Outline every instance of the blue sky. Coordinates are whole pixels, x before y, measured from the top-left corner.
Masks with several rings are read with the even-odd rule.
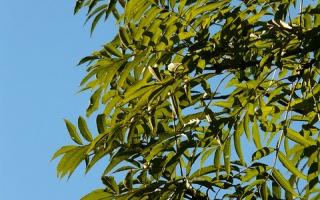
[[[63,118],[67,118],[74,122],[80,114],[84,115],[84,111],[88,104],[89,93],[77,94],[79,82],[85,73],[85,67],[75,67],[80,58],[89,54],[94,50],[99,49],[103,43],[110,40],[115,31],[110,24],[99,25],[90,39],[89,26],[84,26],[84,14],[73,16],[74,0],[35,0],[31,1],[23,0],[0,0],[1,7],[0,16],[0,113],[0,200],[7,200],[28,199],[36,200],[40,199],[53,200],[63,199],[72,200],[78,199],[93,189],[101,186],[100,179],[101,170],[98,165],[85,177],[82,170],[78,170],[68,181],[57,179],[55,169],[57,161],[50,162],[51,155],[61,146],[72,143],[67,134]]]

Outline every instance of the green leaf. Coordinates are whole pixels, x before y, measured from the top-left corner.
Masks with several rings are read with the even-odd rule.
[[[145,158],[146,161],[149,162],[159,153],[168,149],[168,147],[171,147],[175,141],[175,137],[172,137],[164,141],[158,143],[154,145],[153,145],[145,150],[142,154],[147,154],[147,156]]]
[[[229,2],[227,0],[223,0],[223,1],[216,2],[212,2],[208,3],[207,4],[196,9],[192,10],[191,19],[196,16],[201,14],[205,12],[211,11],[219,9],[221,9],[222,6]]]
[[[52,160],[53,160],[61,155],[73,150],[79,146],[69,145],[68,145],[66,146],[61,147],[58,151],[57,150],[51,159]]]
[[[311,191],[318,183],[319,185],[319,177],[320,167],[319,162],[313,162],[310,166],[309,171],[308,169],[308,173],[307,180],[309,184],[308,187],[309,191]]]
[[[320,14],[315,14],[314,17],[314,27],[318,27],[320,24]]]
[[[219,102],[215,102],[214,105],[219,106],[225,108],[231,108],[233,104],[233,102],[229,101],[217,101]]]
[[[180,2],[178,6],[178,12],[181,13],[182,13],[183,10],[187,2],[187,0],[180,0]]]
[[[169,0],[169,3],[172,10],[174,9],[176,2],[176,0]]]
[[[86,4],[84,5],[88,6],[88,13],[90,13],[97,4],[98,2],[98,0],[87,0]]]
[[[272,189],[273,197],[277,199],[281,199],[282,198],[281,195],[281,188],[279,184],[277,182],[273,181],[272,184]]]
[[[304,23],[304,27],[308,30],[310,30],[312,27],[312,19],[310,14],[305,14],[303,15]]]
[[[101,13],[97,14],[93,21],[91,27],[90,32],[91,36],[94,30],[95,30],[96,26],[100,20],[101,18],[104,14],[104,12],[99,12]]]
[[[88,117],[99,108],[99,104],[101,96],[103,89],[104,88],[100,88],[96,90],[93,94],[90,99],[90,103],[88,109],[87,107],[86,116]]]
[[[223,152],[224,158],[225,170],[227,174],[228,177],[230,174],[231,168],[230,164],[231,148],[231,138],[228,138],[225,143],[224,145]]]
[[[133,184],[133,172],[130,170],[127,174],[124,181],[124,185],[125,185],[127,189],[132,190]]]
[[[285,136],[289,138],[291,140],[305,146],[309,146],[314,144],[314,142],[312,141],[310,141],[305,138],[297,132],[292,129],[288,128],[286,128],[285,131]]]
[[[260,189],[260,192],[262,200],[268,200],[268,195],[269,191],[268,193],[268,188],[266,183],[263,183]]]
[[[187,32],[182,32],[178,33],[178,38],[181,40],[185,40],[195,36],[197,34],[193,31],[189,31]]]
[[[130,166],[124,166],[119,168],[112,173],[115,173],[125,171],[137,169],[136,167]]]
[[[288,158],[288,157],[284,155],[280,150],[278,153],[278,156],[280,161],[283,165],[285,167],[292,173],[298,177],[299,177],[306,180],[307,178],[307,176],[300,172]]]
[[[108,116],[109,116],[111,112],[116,106],[116,105],[120,103],[122,99],[121,98],[120,96],[114,96],[106,106],[103,113]]]
[[[113,194],[109,192],[107,192],[103,189],[98,189],[96,190],[95,190],[91,192],[85,196],[80,199],[83,200],[108,200],[114,198],[114,194]]]
[[[80,146],[78,147],[73,149],[73,150],[66,152],[59,162],[57,169],[58,177],[62,178],[63,177],[67,174],[69,178],[70,177],[78,165],[84,160],[86,155],[85,154],[87,150],[88,146]]]
[[[240,163],[244,164],[244,160],[243,155],[241,141],[241,135],[243,131],[243,129],[241,125],[238,126],[240,127],[235,127],[234,136],[234,144],[236,152],[240,160]]]
[[[105,104],[111,99],[118,95],[118,91],[116,90],[109,90],[108,92],[103,95],[102,99],[102,103]]]
[[[260,138],[259,129],[256,118],[255,117],[252,127],[252,132],[253,140],[255,144],[255,145],[258,149],[262,148],[262,146]]]
[[[112,10],[113,12],[115,9],[116,4],[118,0],[110,0],[108,7],[105,13],[105,20],[108,19],[109,16]]]
[[[248,23],[251,24],[256,24],[254,23],[258,22],[259,19],[265,15],[268,10],[266,9],[269,7],[264,7],[266,8],[262,8],[260,12],[249,17],[248,19]]]
[[[243,193],[244,195],[248,192],[255,187],[259,187],[257,186],[264,184],[266,180],[262,179],[257,179],[259,180],[256,180],[252,182],[247,186],[245,188]]]
[[[294,175],[290,176],[289,181],[289,183],[290,183],[293,188],[294,186],[294,185],[296,182],[296,177],[297,176]],[[289,200],[293,200],[293,196],[290,192],[286,191],[285,194],[285,199]]]
[[[82,80],[80,84],[80,86],[82,86],[86,83],[95,75],[96,75],[99,70],[97,69],[93,69],[95,70],[90,71]]]
[[[103,175],[104,175],[108,174],[112,169],[113,171],[113,168],[121,162],[122,162],[127,159],[135,153],[134,151],[126,151],[122,152],[118,152],[114,157],[112,157],[110,162],[105,170],[104,169]]]
[[[200,163],[200,167],[203,167],[204,163],[208,158],[211,154],[212,155],[215,150],[214,148],[209,148],[208,150],[204,151],[204,152],[201,157]]]
[[[82,58],[77,65],[81,65],[85,63],[89,62],[89,63],[97,59],[97,56],[93,55],[91,56],[87,56]]]
[[[221,156],[222,152],[221,147],[219,146],[216,151],[215,153],[214,160],[214,165],[217,171],[216,170],[217,174],[216,172],[216,177],[219,177],[219,172],[221,164],[220,165],[221,160]]]
[[[135,56],[134,60],[130,62],[126,63],[126,64],[124,68],[121,72],[121,74],[119,78],[118,85],[116,86],[124,88],[125,86],[126,81],[128,80],[130,76],[130,72],[135,66],[139,64],[139,63],[142,59],[144,56],[144,54],[136,56]]]
[[[123,105],[134,99],[139,98],[137,97],[141,97],[148,94],[150,95],[153,90],[159,86],[150,85],[152,86],[147,86],[139,88],[138,90],[133,93],[129,92],[129,91],[125,93],[125,95],[121,103],[123,104],[121,105]]]
[[[294,198],[299,197],[299,196],[291,186],[291,185],[287,180],[287,179],[283,177],[281,173],[276,169],[273,169],[272,175],[279,185],[286,191],[290,192],[294,197]]]
[[[243,120],[242,121],[242,122],[246,136],[249,141],[251,135],[249,127],[250,123],[249,116],[247,112],[244,116]]]
[[[79,136],[76,128],[69,120],[65,119],[64,119],[66,126],[68,130],[70,136],[72,140],[78,144],[82,145],[83,144],[80,137]]]
[[[101,179],[104,184],[113,191],[117,194],[119,194],[119,188],[114,178],[115,177],[109,176],[103,176]]]
[[[252,168],[249,168],[244,171],[245,175],[241,177],[241,181],[246,182],[250,181],[252,178],[260,174],[262,174],[272,168],[269,166],[263,165],[259,165]]]
[[[77,0],[76,3],[75,7],[74,8],[74,14],[78,13],[78,11],[82,8],[84,1],[85,0]]]
[[[89,130],[86,122],[84,118],[80,116],[79,115],[78,122],[78,126],[81,134],[87,141],[91,142],[93,139],[92,135]]]
[[[269,54],[268,54],[262,58],[259,65],[261,66],[259,67],[263,67],[267,64],[269,64],[268,61],[269,63],[272,59],[273,55]],[[270,99],[272,99],[271,97]],[[280,89],[281,91],[281,88]]]
[[[124,46],[128,48],[132,43],[132,40],[129,35],[125,28],[121,27],[119,29],[119,35],[120,39]]]
[[[88,23],[86,22],[90,20],[88,19],[90,19],[98,13],[103,12],[104,12],[104,11],[108,6],[104,4],[100,6],[99,6],[95,9],[89,13],[88,14],[87,18],[86,19],[85,23]]]
[[[193,179],[194,178],[203,176],[217,171],[217,168],[214,166],[207,166],[209,167],[204,167],[197,170],[190,176],[190,179]]]
[[[123,56],[121,52],[111,43],[110,43],[106,45],[105,44],[104,48],[108,53],[117,57],[121,57]]]
[[[252,156],[252,161],[254,161],[264,157],[267,156],[275,151],[275,149],[270,147],[263,147],[263,148],[256,151]]]
[[[96,119],[97,128],[99,133],[100,134],[105,133],[106,129],[105,130],[105,125],[106,115],[104,114],[99,114]]]
[[[109,145],[113,147],[105,146],[108,147],[104,149],[96,152],[92,158],[89,163],[86,167],[86,169],[85,173],[88,173],[95,164],[109,153],[114,149],[112,147],[116,148],[115,147],[114,143]],[[86,154],[89,154],[99,141],[101,141],[102,138],[106,136],[103,135],[101,134],[97,137],[96,137],[90,145]]]
[[[202,70],[205,69],[206,63],[204,59],[200,59],[198,60],[197,67],[199,67]],[[227,102],[217,102],[217,104],[216,105],[218,105],[218,106],[223,106],[223,104],[221,104],[221,103],[224,103],[224,105],[226,105],[225,103],[227,103]],[[219,104],[220,103],[220,105]]]
[[[160,13],[161,9],[160,9],[156,6],[152,6],[147,12],[145,16],[140,22],[138,27],[134,34],[134,40],[136,41],[140,41],[143,34],[145,30],[144,27],[148,27],[150,24],[159,13]]]

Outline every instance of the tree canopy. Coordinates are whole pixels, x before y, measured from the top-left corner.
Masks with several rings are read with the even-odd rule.
[[[97,189],[85,196],[82,200],[123,199],[283,199],[320,199],[319,177],[320,167],[320,139],[319,135],[320,103],[319,65],[320,57],[320,2],[295,0],[143,0],[77,0],[74,12],[87,9],[87,20],[92,20],[91,33],[99,22],[112,16],[116,21],[117,33],[113,40],[103,45],[102,49],[82,59],[79,64],[87,64],[87,74],[81,82],[81,90],[91,90],[92,94],[86,113],[86,117],[96,114],[97,132],[89,129],[85,118],[80,116],[76,125],[65,119],[68,131],[75,144],[64,146],[56,152],[53,158],[62,156],[56,170],[59,177],[70,176],[80,164],[84,162],[87,173],[100,159],[109,159],[101,178],[106,188]]]

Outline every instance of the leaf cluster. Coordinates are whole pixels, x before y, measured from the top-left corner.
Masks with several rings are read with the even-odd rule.
[[[96,119],[97,133],[92,135],[84,118],[79,117],[78,128],[69,121],[65,120],[71,138],[78,145],[62,147],[53,157],[62,156],[57,169],[59,177],[70,176],[81,162],[85,163],[87,173],[100,159],[108,157],[109,161],[101,178],[106,188],[96,190],[85,196],[83,200],[100,199],[216,199],[222,198],[239,199],[319,199],[320,145],[319,129],[320,107],[319,63],[320,59],[320,4],[302,6],[303,1],[257,0],[242,1],[220,0],[114,0],[107,1],[88,0],[77,0],[74,12],[87,8],[88,20],[92,19],[92,32],[102,17],[109,19],[111,12],[117,21],[118,32],[112,41],[105,44],[102,49],[81,60],[79,64],[88,63],[87,72],[81,83],[82,90],[92,90],[92,95],[86,113],[87,117],[100,110]],[[121,181],[115,180],[114,173],[124,174]]]

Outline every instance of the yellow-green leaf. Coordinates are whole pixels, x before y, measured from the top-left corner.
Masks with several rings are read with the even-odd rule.
[[[122,57],[122,53],[113,45],[112,44],[108,44],[104,46],[105,50],[112,55],[116,56],[117,57]]]
[[[242,122],[246,136],[248,140],[250,139],[250,135],[251,135],[249,127],[250,123],[249,116],[247,112],[244,116],[243,120],[242,121]]]
[[[121,27],[119,29],[119,35],[120,39],[124,46],[128,48],[130,44],[131,46],[132,42],[131,38],[130,38],[128,33],[125,28]]]
[[[230,163],[231,149],[231,140],[232,139],[228,138],[225,143],[224,146],[223,150],[225,170],[227,174],[227,176],[229,176],[231,169]]]
[[[51,160],[53,160],[59,156],[75,149],[76,148],[78,147],[74,145],[68,145],[66,146],[61,147],[58,151],[56,151]]]
[[[252,126],[252,132],[253,140],[255,144],[255,145],[258,149],[262,148],[260,137],[259,132],[259,128],[257,122],[257,121],[255,118]]]
[[[236,152],[240,160],[241,164],[244,164],[244,160],[243,155],[241,143],[241,135],[243,130],[242,125],[239,125],[239,127],[236,127],[236,129],[234,133],[234,143]]]
[[[99,104],[101,96],[103,90],[102,88],[98,88],[93,94],[90,98],[90,103],[88,107],[86,112],[86,116],[88,117],[99,108]]]
[[[119,194],[119,188],[114,178],[115,177],[109,176],[103,176],[101,179],[104,184],[113,191],[117,194]]]
[[[268,147],[264,147],[260,149],[255,152],[252,156],[252,161],[254,161],[266,156],[270,154],[276,150],[273,148]]]
[[[306,180],[307,178],[307,176],[302,173],[295,167],[293,163],[291,163],[289,159],[281,152],[279,150],[278,155],[280,161],[283,165],[284,166],[292,173],[298,177],[299,177]]]
[[[241,181],[246,182],[250,181],[252,178],[258,175],[263,173],[268,170],[272,168],[269,166],[259,165],[261,166],[256,166],[253,168],[249,168],[244,171],[245,175],[241,177]]]
[[[286,178],[282,176],[282,175],[277,169],[273,169],[272,175],[279,185],[285,190],[291,193],[294,197],[295,198],[299,196],[292,187],[290,183],[288,182]]]
[[[89,130],[86,122],[84,118],[80,116],[79,115],[78,122],[78,126],[81,134],[87,141],[91,142],[93,139],[92,135]]]
[[[245,194],[253,188],[257,186],[258,185],[260,185],[266,182],[265,181],[264,179],[259,179],[257,180],[256,180],[251,183],[247,186],[246,186],[244,190],[244,194]]]
[[[66,119],[64,120],[69,133],[72,140],[78,144],[82,145],[83,144],[80,137],[79,137],[76,127],[68,120]]]
[[[181,40],[189,39],[190,38],[195,36],[197,34],[193,31],[188,31],[190,32],[181,32],[178,34],[178,38]]]
[[[216,172],[216,177],[219,177],[219,172],[221,164],[220,165],[221,159],[221,153],[222,155],[221,147],[219,146],[216,151],[215,153],[214,160],[214,165],[217,171]]]
[[[97,200],[97,199],[101,200],[105,200],[112,199],[114,196],[114,194],[110,192],[106,192],[105,189],[99,189],[95,190],[91,192],[85,196],[80,199],[83,200]]]
[[[296,142],[305,146],[309,146],[314,144],[314,142],[308,140],[297,132],[292,129],[288,128],[285,130],[285,134],[287,138],[288,137],[291,140]]]
[[[260,191],[262,200],[268,200],[268,188],[266,183],[263,183],[261,186]]]
[[[176,2],[176,0],[169,0],[170,5],[171,9],[174,9]]]

